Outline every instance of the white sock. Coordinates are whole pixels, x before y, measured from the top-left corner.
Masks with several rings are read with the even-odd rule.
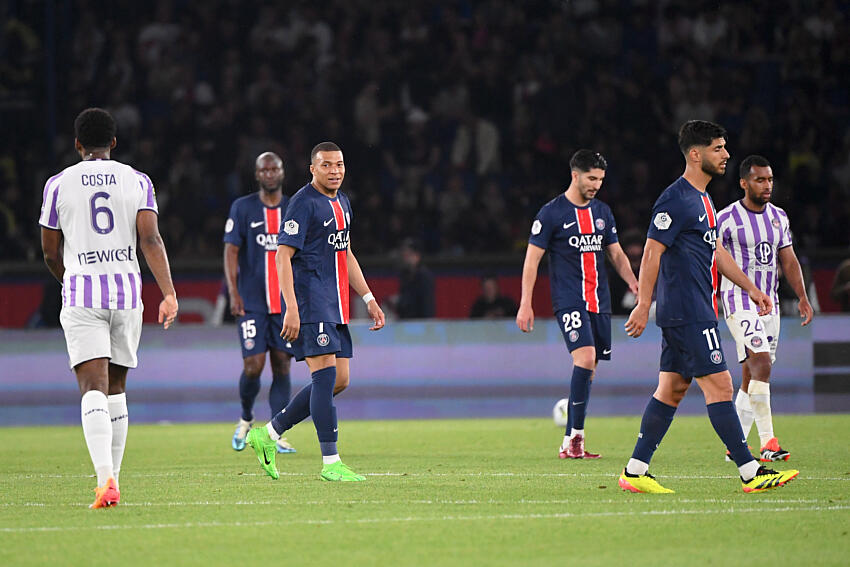
[[[747,481],[751,480],[756,474],[760,466],[758,461],[753,460],[737,468],[742,479]]]
[[[754,417],[752,408],[750,404],[750,399],[749,394],[741,389],[739,389],[735,402],[736,410],[743,429],[744,438],[748,437],[754,421]]]
[[[561,446],[561,449],[566,449],[569,445],[569,441],[570,443],[571,436],[567,435],[565,435]]]
[[[108,406],[108,400],[105,393],[95,390],[90,390],[83,395],[81,401],[81,419],[84,436],[97,477],[98,486],[104,486],[107,480],[113,476],[113,470],[111,450],[112,438],[112,428]]]
[[[626,468],[626,472],[633,475],[642,475],[646,474],[648,470],[649,464],[638,460],[631,457]]]
[[[267,423],[266,428],[268,432],[271,439],[275,441],[279,440],[282,436],[276,432],[273,427],[271,421]]]
[[[334,454],[336,455],[323,456],[322,458],[323,460],[323,464],[327,465],[328,464],[332,464],[341,460],[338,454]]]
[[[769,383],[760,381],[752,380],[748,388],[749,392],[750,402],[762,447],[774,436],[770,403],[770,390]]]
[[[577,435],[581,435],[583,438],[584,436],[584,430],[582,429],[578,429],[572,428],[570,436],[571,439]]]
[[[125,393],[108,395],[108,406],[112,427],[112,441],[111,446],[113,470],[114,477],[117,484],[125,448],[129,422],[128,417],[128,413]]]

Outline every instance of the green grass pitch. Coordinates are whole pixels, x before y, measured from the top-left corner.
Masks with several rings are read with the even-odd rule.
[[[793,458],[776,468],[799,468],[802,474],[786,487],[760,494],[744,495],[733,464],[724,462],[724,452],[706,417],[678,417],[654,459],[652,471],[675,495],[624,494],[617,486],[617,476],[631,453],[640,418],[588,418],[589,449],[604,454],[598,461],[558,460],[556,450],[563,433],[548,420],[530,419],[342,422],[340,444],[343,459],[355,470],[368,475],[365,483],[327,483],[318,478],[321,462],[312,424],[301,424],[289,433],[298,454],[277,456],[282,477],[275,482],[262,473],[250,448],[239,454],[230,449],[231,424],[131,425],[121,479],[122,503],[113,509],[89,510],[95,484],[80,427],[0,428],[0,565],[239,565],[514,565],[812,565],[848,565],[850,553],[850,415],[776,417],[776,429]]]

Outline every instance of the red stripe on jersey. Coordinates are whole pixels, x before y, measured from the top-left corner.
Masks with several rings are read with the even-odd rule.
[[[337,290],[341,321],[346,325],[349,321],[349,283],[347,263],[347,249],[345,250],[339,250],[335,252],[335,259],[337,278]],[[336,227],[338,231],[346,228],[346,220],[343,209],[338,201],[330,201],[333,210],[336,223]]]
[[[701,197],[704,205],[704,208],[708,216],[709,224],[710,228],[716,228],[716,218],[714,210],[712,205],[707,195],[703,194]]]
[[[712,274],[712,302],[714,311],[716,317],[718,314],[717,294],[719,281],[716,257],[716,251],[714,251],[712,255],[711,276]],[[709,228],[716,228],[716,218],[714,209],[707,195],[703,194],[701,196],[705,211],[708,217]]]
[[[596,257],[596,252],[581,252],[581,261],[583,281],[582,291],[588,312],[599,313],[599,304],[597,292],[598,284],[598,277]],[[576,209],[577,220],[580,234],[594,234],[594,225],[591,211],[589,209]]]
[[[281,313],[281,296],[276,268],[275,257],[276,251],[272,251],[266,250],[265,275],[265,286],[266,296],[269,313],[273,314],[277,314]],[[266,233],[277,235],[280,225],[280,207],[275,208],[264,208],[265,224]]]

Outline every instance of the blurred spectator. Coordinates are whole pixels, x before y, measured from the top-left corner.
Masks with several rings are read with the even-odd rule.
[[[430,270],[422,264],[422,254],[421,245],[413,239],[408,239],[403,242],[401,249],[401,258],[403,266],[400,276],[400,289],[395,307],[400,319],[418,319],[431,318],[435,316],[435,296],[434,277]]]
[[[850,258],[842,262],[837,268],[831,289],[831,296],[835,301],[839,303],[842,312],[850,312]]]
[[[629,290],[628,286],[616,273],[613,267],[609,267],[609,276],[608,280],[610,289],[612,314],[619,315],[629,315],[637,302],[637,297]],[[624,252],[629,260],[631,268],[634,274],[639,275],[645,239],[643,233],[637,230],[632,230],[621,234],[619,240]]]
[[[498,282],[495,276],[485,276],[481,281],[481,294],[474,303],[470,312],[470,318],[482,318],[486,319],[509,318],[515,317],[518,307],[516,302],[508,296],[501,295]]]

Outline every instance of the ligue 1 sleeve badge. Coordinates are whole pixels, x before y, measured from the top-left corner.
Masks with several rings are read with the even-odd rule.
[[[540,220],[536,219],[533,223],[531,229],[531,234],[536,235],[540,233],[542,228],[542,224]]]
[[[294,220],[287,220],[284,225],[284,232],[289,235],[294,235],[298,233],[299,229],[299,223]]]
[[[667,230],[671,226],[672,220],[667,212],[658,212],[653,221],[654,225],[660,230]]]

